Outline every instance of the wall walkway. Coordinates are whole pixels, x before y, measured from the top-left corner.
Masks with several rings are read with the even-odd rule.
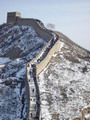
[[[48,43],[41,51],[36,57],[37,58],[35,58],[27,64],[27,79],[28,81],[30,94],[29,95],[30,98],[29,101],[30,99],[29,103],[30,101],[29,106],[30,104],[29,109],[29,120],[35,119],[36,120],[41,120],[40,115],[40,97],[38,84],[37,80],[37,76],[41,73],[40,72],[44,70],[44,69],[48,64],[51,58],[54,54],[55,52],[59,51],[60,45],[61,43],[58,37],[58,35],[57,37],[54,33],[53,36]],[[33,91],[35,91],[35,94],[31,92],[32,90],[32,85],[33,87]],[[32,103],[33,98],[34,100]],[[33,72],[30,71],[32,70]],[[33,85],[32,83],[33,80]],[[33,107],[32,105],[33,103]],[[32,96],[33,95],[35,96]]]

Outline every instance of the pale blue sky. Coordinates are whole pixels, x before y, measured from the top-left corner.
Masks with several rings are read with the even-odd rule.
[[[55,24],[55,29],[63,33],[73,40],[74,41],[85,48],[89,50],[90,50],[90,0],[0,0],[0,16],[1,14],[0,23],[1,24],[6,21],[7,12],[16,11],[21,12],[22,16],[22,17],[31,18],[36,18],[41,20],[46,25],[47,23],[51,23]]]

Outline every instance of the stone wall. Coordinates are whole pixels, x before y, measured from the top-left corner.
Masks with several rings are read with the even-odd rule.
[[[44,25],[41,21],[37,19],[27,18],[21,18],[21,13],[17,12],[8,12],[7,15],[7,23],[13,22],[14,23],[18,24],[19,25],[23,25],[32,26],[35,30],[38,35],[45,40],[49,40],[48,41],[51,39],[52,35],[50,31],[44,27]]]
[[[27,100],[28,108],[27,107],[28,111],[27,110],[28,114],[28,115],[27,119],[38,118],[38,120],[40,119],[40,98],[38,83],[37,79],[36,79],[39,74],[43,71],[48,64],[51,58],[54,54],[56,52],[59,50],[61,42],[60,41],[56,35],[44,27],[43,23],[39,20],[33,19],[20,18],[20,15],[13,12],[12,14],[8,14],[8,18],[7,22],[13,22],[19,25],[25,25],[33,27],[38,35],[45,40],[49,42],[48,43],[41,51],[31,62],[27,63],[27,74],[25,82],[26,81]]]
[[[41,72],[43,71],[48,64],[51,58],[54,54],[55,52],[59,51],[61,43],[58,37],[59,36],[57,36],[54,34],[52,34],[53,36],[49,41],[48,43],[34,59],[28,63],[27,64],[27,79],[29,87],[29,93],[27,93],[27,96],[31,97],[28,99],[28,102],[30,102],[29,106],[30,104],[29,110],[29,119],[32,119],[32,117],[35,118],[35,116],[39,119],[37,120],[41,120],[41,117],[40,108],[41,110],[40,105],[40,96],[38,84],[37,77],[40,73]],[[31,87],[32,89],[31,85],[33,79],[34,87],[36,88],[34,88],[37,94],[37,96],[36,96],[32,96],[32,92],[30,91],[32,91]],[[30,110],[31,107],[32,109],[32,102],[31,98],[32,100],[33,98],[34,97],[35,100],[36,98],[36,102],[37,100],[38,102],[38,105],[37,102],[36,103],[34,103],[35,107],[36,105],[37,107],[35,110],[33,106],[33,111],[31,108]],[[33,115],[33,112],[34,111],[34,113],[35,113],[37,114]],[[35,70],[32,72],[30,71]]]
[[[38,35],[45,40],[49,40],[48,41],[50,40],[52,36],[51,32],[47,29],[46,28],[42,28],[38,23],[36,19],[33,19],[29,18],[31,19],[27,18],[18,18],[16,22],[17,22],[17,24],[21,25],[25,25],[33,27]]]
[[[61,44],[60,40],[57,40],[54,45],[49,49],[51,50],[48,50],[48,52],[45,58],[41,61],[39,62],[41,63],[37,63],[36,66],[36,75],[39,75],[42,70],[44,70],[44,69],[47,65],[49,62],[51,58],[54,54],[55,52],[59,51],[60,46]],[[45,50],[49,48],[50,43],[52,43],[52,41],[51,39],[48,43],[41,51],[33,60],[28,63],[29,65],[34,64],[36,63],[34,62],[37,62],[42,55],[43,53],[46,54],[44,53],[45,51]]]
[[[27,68],[28,68],[28,64],[30,65],[35,63],[35,61],[36,61],[41,57],[43,53],[46,49],[50,43],[52,41],[50,40],[46,46],[44,46],[40,52],[36,57],[27,64]]]
[[[55,52],[59,51],[60,46],[61,42],[58,40],[50,50],[47,55],[40,63],[36,65],[36,75],[39,75],[41,71],[42,72],[48,64],[51,58],[54,54]]]

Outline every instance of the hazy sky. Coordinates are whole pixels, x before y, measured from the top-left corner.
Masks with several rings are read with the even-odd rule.
[[[46,25],[47,23],[51,23],[55,24],[55,29],[63,33],[73,40],[74,41],[85,48],[89,50],[90,50],[90,0],[0,0],[0,16],[1,14],[0,20],[0,24],[1,24],[7,21],[6,20],[7,12],[16,11],[21,12],[22,16],[22,17],[31,18],[36,18],[41,20]]]

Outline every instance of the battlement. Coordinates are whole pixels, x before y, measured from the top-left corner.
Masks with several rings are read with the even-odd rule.
[[[14,22],[18,21],[17,20],[17,18],[21,18],[21,13],[17,12],[8,12],[7,15],[7,23]]]

